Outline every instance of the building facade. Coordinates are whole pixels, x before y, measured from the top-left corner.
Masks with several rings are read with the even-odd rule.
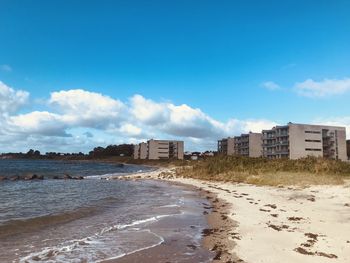
[[[269,130],[263,130],[262,134],[263,142],[263,156],[271,159],[280,158],[284,158],[297,159],[309,156],[322,157],[332,159],[337,159],[345,161],[347,160],[346,146],[346,134],[345,127],[301,124],[288,123],[286,126],[276,126]]]
[[[247,134],[241,134],[241,136],[236,136],[232,138],[225,138],[218,141],[218,153],[228,155],[237,155],[251,157],[262,157],[262,133],[253,133],[251,132]]]
[[[235,139],[230,137],[226,138],[224,138],[220,140],[218,140],[218,153],[220,154],[229,155],[233,155],[235,152],[234,147],[235,143]]]
[[[139,144],[134,146],[134,159],[151,159],[155,160],[160,159],[184,159],[184,142],[182,141],[157,140],[150,139],[147,143],[143,142]]]

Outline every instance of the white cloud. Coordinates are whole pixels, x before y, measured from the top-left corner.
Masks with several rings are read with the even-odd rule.
[[[142,129],[134,125],[129,123],[125,123],[120,127],[119,131],[127,136],[138,136],[142,133]]]
[[[15,91],[14,89],[6,85],[2,82],[0,80],[0,114],[2,113],[4,114],[8,114],[16,112],[20,108],[28,102],[29,94],[28,92],[20,90]]]
[[[6,72],[12,72],[12,70],[11,66],[10,66],[6,64],[2,64],[1,66],[0,64],[0,70]]]
[[[243,121],[241,124],[243,131],[248,132],[246,131],[256,132],[260,132],[265,129],[270,129],[275,126],[278,125],[276,124],[278,123],[267,120],[245,120],[247,121]]]
[[[143,127],[143,131],[150,129],[156,130],[170,136],[186,138],[215,140],[222,137],[236,135],[242,132],[247,132],[252,131],[257,132],[262,130],[259,128],[270,128],[276,124],[270,121],[262,120],[249,120],[245,121],[232,119],[226,122],[221,122],[212,118],[197,108],[193,108],[185,104],[179,105],[175,105],[171,103],[158,103],[148,99],[146,99],[140,95],[137,95],[137,104],[134,100],[131,106],[130,110],[136,118],[137,122]],[[136,111],[140,114],[135,114]]]
[[[63,116],[45,111],[35,111],[30,113],[11,116],[8,120],[8,130],[14,133],[19,133],[31,135],[33,134],[37,134],[49,136],[63,136],[61,137],[69,136],[65,130],[67,127],[62,117]]]
[[[51,97],[49,103],[59,106],[60,111],[67,113],[74,113],[78,112],[86,114],[104,114],[108,113],[117,115],[119,110],[123,107],[123,103],[118,100],[113,99],[108,96],[103,95],[98,93],[86,91],[81,89],[76,89],[74,90],[63,91],[55,92],[51,93]]]
[[[19,114],[17,110],[28,101],[29,93],[12,89],[0,82],[0,111],[0,142],[7,145],[7,149],[24,147],[31,148],[41,147],[52,151],[55,146],[61,150],[65,148],[68,152],[80,147],[89,147],[108,143],[135,142],[139,140],[150,138],[183,139],[193,147],[204,149],[208,147],[215,147],[217,139],[224,137],[237,135],[242,132],[259,131],[263,128],[271,128],[275,123],[265,120],[243,120],[231,119],[225,122],[214,119],[198,108],[193,108],[187,104],[176,105],[170,102],[157,102],[139,95],[134,95],[128,102],[123,102],[105,95],[80,89],[52,92],[49,98],[45,104],[37,104],[41,106],[46,105],[48,109],[41,111],[33,111]],[[90,149],[83,148],[79,151],[85,151]],[[8,143],[15,141],[15,144]]]
[[[281,87],[276,83],[272,81],[266,81],[268,82],[264,82],[260,85],[263,87],[271,91],[273,91],[281,89]]]
[[[169,117],[166,122],[161,127],[164,131],[172,135],[179,136],[198,138],[204,138],[216,136],[218,135],[218,126],[215,120],[214,120],[197,108],[197,109],[192,108],[189,106],[184,104],[177,106],[173,104],[168,104],[167,106],[170,113]]]
[[[149,99],[147,99],[142,96],[137,94],[133,96],[130,100],[131,102],[131,106],[130,111],[134,117],[135,118],[140,121],[146,124],[152,125],[161,123],[165,121],[169,116],[169,112],[168,109],[167,104],[163,103],[156,103],[153,101]]]
[[[67,125],[74,126],[74,125],[88,127],[102,128],[107,126],[116,124],[122,116],[122,112],[124,105],[121,101],[113,99],[108,96],[93,92],[86,91],[81,89],[75,89],[77,90],[60,91],[51,93],[51,96],[49,100],[49,104],[55,107],[58,112],[64,114],[60,117]]]
[[[296,83],[294,87],[295,91],[301,96],[313,98],[322,98],[336,95],[340,95],[350,91],[350,78],[346,78],[342,79],[325,79],[318,82],[311,79],[308,79],[303,82]]]

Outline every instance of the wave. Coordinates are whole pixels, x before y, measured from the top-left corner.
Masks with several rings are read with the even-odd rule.
[[[24,232],[35,231],[42,228],[57,224],[61,224],[65,223],[98,213],[102,208],[95,206],[97,207],[84,207],[71,211],[66,211],[61,213],[45,215],[37,217],[25,219],[16,219],[7,221],[0,225],[0,238],[12,235],[19,234]]]
[[[120,253],[111,257],[102,259],[100,261],[92,260],[95,262],[101,262],[105,260],[114,259],[118,258],[147,249],[160,245],[164,242],[164,238],[151,231],[148,229],[133,228],[136,226],[157,221],[162,218],[176,215],[174,214],[167,214],[165,215],[160,215],[134,221],[128,224],[117,224],[110,227],[101,229],[98,233],[96,233],[92,236],[87,237],[80,239],[67,241],[56,246],[43,248],[41,251],[32,253],[20,259],[20,263],[43,262],[67,262],[67,260],[64,256],[64,254],[77,250],[86,248],[87,246],[99,244],[102,242],[103,236],[112,231],[124,230],[130,227],[130,231],[145,232],[145,231],[155,236],[159,241],[149,246],[142,247],[126,253]],[[91,247],[87,249],[90,253],[92,249]]]
[[[90,175],[84,176],[84,179],[110,179],[111,177],[120,176],[127,176],[135,174],[143,173],[147,172],[151,172],[155,170],[156,169],[147,168],[149,169],[141,169],[132,171],[124,172],[112,173],[108,173],[100,175]]]
[[[148,229],[145,230],[159,238],[161,240],[158,243],[138,249],[132,251],[127,253],[124,253],[120,255],[108,258],[103,259],[96,262],[97,263],[103,262],[108,260],[112,260],[116,259],[129,255],[145,250],[155,247],[162,244],[165,241],[164,238],[151,231]]]
[[[180,207],[180,205],[176,204],[171,204],[167,205],[159,206],[159,208],[169,208],[176,207]]]

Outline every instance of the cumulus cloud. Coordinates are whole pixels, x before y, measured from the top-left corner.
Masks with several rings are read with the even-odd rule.
[[[260,119],[254,120],[253,119],[251,120],[239,121],[241,122],[239,126],[242,130],[242,132],[248,132],[246,131],[253,132],[260,132],[265,129],[270,129],[275,126],[277,125],[277,123],[272,121],[266,120],[258,120]]]
[[[19,90],[17,90],[17,91],[0,81],[0,114],[8,114],[15,113],[20,108],[28,102],[29,97],[29,93],[25,91]]]
[[[142,122],[146,124],[153,125],[161,123],[165,121],[169,116],[169,112],[167,108],[167,104],[165,103],[157,103],[149,99],[147,99],[142,96],[137,94],[133,96],[130,100],[131,104],[130,111],[132,113],[133,117]]]
[[[281,89],[281,87],[276,83],[272,81],[265,81],[267,82],[263,82],[261,85],[262,87],[271,91],[273,91]]]
[[[38,134],[48,136],[61,136],[65,137],[70,135],[65,132],[66,125],[63,119],[60,115],[52,113],[45,111],[35,111],[26,114],[22,114],[14,116],[11,116],[8,120],[8,130],[14,133],[19,133],[31,135],[34,134]]]
[[[258,131],[259,128],[269,128],[276,123],[264,120],[255,120],[241,121],[232,119],[225,122],[221,122],[212,118],[199,109],[197,108],[193,108],[186,104],[178,105],[171,103],[157,102],[147,99],[140,95],[135,95],[131,100],[129,111],[141,128],[143,133],[150,136],[151,132],[148,130],[155,130],[169,136],[187,138],[191,138],[216,140],[218,138],[226,136],[232,136],[241,132]]]
[[[195,109],[185,104],[179,105],[175,105],[171,103],[157,102],[150,99],[147,99],[140,95],[135,95],[130,100],[130,106],[129,111],[136,122],[143,126],[143,130],[146,131],[151,127],[156,128],[156,130],[163,132],[172,136],[178,136],[199,138],[210,137],[215,134],[217,134],[217,127],[215,127],[215,121],[205,114],[199,109]]]
[[[121,115],[124,105],[121,101],[113,99],[110,97],[98,93],[86,91],[81,89],[75,89],[77,90],[60,91],[51,93],[51,96],[49,100],[49,104],[55,107],[57,111],[63,114],[62,119],[67,125],[74,126],[80,126],[100,128],[117,123],[122,116]]]
[[[121,133],[126,135],[127,136],[138,136],[142,133],[142,129],[134,125],[129,123],[122,124],[119,130]]]
[[[170,113],[169,117],[165,123],[160,127],[167,133],[177,136],[189,137],[198,138],[203,138],[217,136],[218,134],[219,123],[214,120],[205,114],[199,109],[192,108],[186,104],[178,105],[168,104],[168,108]]]
[[[83,112],[86,114],[113,114],[117,115],[119,110],[123,107],[123,103],[118,100],[113,99],[108,96],[103,95],[99,93],[91,92],[80,89],[63,91],[56,92],[52,92],[49,101],[51,104],[59,106],[60,111],[67,113]]]
[[[15,147],[28,143],[28,147],[43,147],[48,142],[47,148],[57,147],[61,149],[65,146],[69,152],[80,147],[89,147],[93,144],[102,145],[106,143],[129,142],[152,138],[177,139],[183,139],[191,145],[201,145],[205,147],[209,145],[215,147],[217,139],[224,137],[237,135],[242,132],[257,131],[267,128],[271,128],[275,123],[265,120],[245,120],[231,119],[225,122],[214,119],[200,109],[184,104],[177,105],[170,102],[159,102],[146,98],[141,95],[134,95],[125,103],[117,99],[101,94],[80,89],[65,90],[52,92],[46,104],[47,109],[43,111],[33,111],[25,113],[18,113],[19,108],[28,102],[29,93],[24,91],[17,91],[1,83],[0,88],[1,115],[0,124],[3,127],[0,132],[0,142],[16,141]],[[87,141],[91,143],[81,143]]]
[[[325,79],[321,81],[315,81],[312,79],[308,79],[303,82],[297,83],[295,84],[294,89],[299,95],[312,98],[322,98],[336,95],[340,95],[350,91],[350,78],[345,78],[343,79]]]

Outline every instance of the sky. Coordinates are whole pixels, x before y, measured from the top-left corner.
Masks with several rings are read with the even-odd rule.
[[[289,122],[339,125],[346,126],[350,138],[350,2],[341,0],[271,1],[246,0],[224,1],[191,0],[183,1],[117,1],[80,1],[0,0],[0,152],[27,151],[31,148],[42,151],[87,152],[97,146],[125,143],[136,143],[152,138],[185,140],[185,150],[215,150],[217,139],[251,131],[256,132]]]

